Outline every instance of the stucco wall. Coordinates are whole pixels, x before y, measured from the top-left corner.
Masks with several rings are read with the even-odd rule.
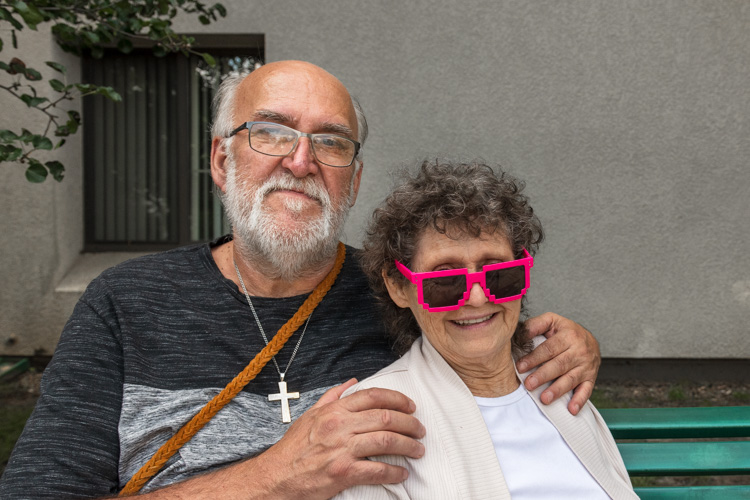
[[[303,59],[320,65],[339,77],[363,103],[372,132],[365,149],[364,185],[347,226],[347,242],[359,243],[367,216],[392,186],[388,173],[398,163],[411,163],[425,156],[480,157],[500,164],[527,181],[527,190],[548,234],[533,271],[530,306],[534,312],[552,310],[578,320],[596,334],[606,357],[647,357],[747,358],[750,354],[750,251],[750,164],[750,3],[739,1],[650,1],[601,2],[579,1],[435,1],[385,2],[361,1],[271,2],[224,0],[231,16],[212,27],[182,23],[185,32],[265,33],[267,60]],[[1,220],[15,230],[1,244],[3,273],[30,298],[46,292],[65,264],[53,248],[37,248],[52,235],[70,251],[74,232],[80,238],[80,223],[71,220],[49,223],[45,215],[77,202],[62,199],[77,188],[73,171],[62,186],[29,186],[3,164],[2,206],[7,215],[5,193],[20,201],[23,191],[36,196],[14,203],[13,221]],[[2,306],[2,322],[8,313],[17,317],[19,291],[7,296],[17,305]],[[36,250],[18,254],[19,246]]]
[[[83,240],[81,132],[69,138],[63,149],[37,156],[41,160],[57,159],[66,166],[64,181],[59,183],[50,178],[42,184],[31,184],[25,180],[25,167],[14,163],[0,163],[0,279],[0,354],[52,354],[61,329],[71,312],[79,294],[57,293],[55,289],[80,252]],[[18,50],[13,50],[9,36],[3,33],[4,49],[0,54],[5,62],[16,56],[42,73],[46,80],[38,88],[43,96],[49,78],[61,78],[60,74],[45,65],[44,61],[57,61],[66,65],[68,82],[80,82],[78,60],[63,52],[45,32],[18,31]],[[41,113],[30,110],[21,102],[1,92],[0,127],[20,133],[22,127],[40,134],[48,123]],[[10,83],[11,77],[3,72],[0,78],[5,86]],[[62,109],[80,109],[78,101]],[[65,112],[56,112],[61,118]]]

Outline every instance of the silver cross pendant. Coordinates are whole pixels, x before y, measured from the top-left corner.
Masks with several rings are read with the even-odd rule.
[[[293,392],[291,393],[287,392],[287,387],[286,382],[282,380],[278,383],[280,392],[276,394],[268,394],[268,401],[281,401],[282,419],[282,423],[290,423],[291,421],[289,402],[289,399],[299,399],[300,395],[299,392]]]

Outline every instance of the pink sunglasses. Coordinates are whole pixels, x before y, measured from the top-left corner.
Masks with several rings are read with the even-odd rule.
[[[412,272],[397,260],[395,262],[398,270],[418,288],[418,301],[427,311],[434,312],[456,310],[463,306],[470,296],[471,289],[474,283],[479,283],[489,301],[497,304],[519,299],[526,293],[530,282],[530,269],[533,265],[533,259],[524,248],[525,258],[483,266],[482,270],[470,273],[467,268],[427,272]]]

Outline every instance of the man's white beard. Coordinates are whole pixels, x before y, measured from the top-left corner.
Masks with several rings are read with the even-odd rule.
[[[226,190],[223,200],[227,216],[233,227],[234,240],[240,254],[249,262],[257,262],[259,258],[266,262],[258,263],[257,269],[270,278],[280,278],[286,281],[291,281],[316,272],[335,255],[337,244],[344,227],[344,223],[351,206],[352,189],[338,207],[333,206],[327,191],[311,177],[297,178],[290,173],[274,175],[266,180],[260,187],[254,188],[249,181],[238,179],[236,164],[234,158],[227,158],[227,173]],[[265,199],[271,192],[290,189],[299,190],[320,203],[322,211],[321,216],[307,219],[301,213],[309,202],[296,197],[283,200],[284,208],[291,213],[296,222],[291,228],[282,226],[267,210]]]

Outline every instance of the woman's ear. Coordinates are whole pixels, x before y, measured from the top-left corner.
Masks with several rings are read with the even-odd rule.
[[[384,269],[380,272],[383,278],[389,294],[394,303],[401,308],[409,308],[409,303],[408,298],[403,287],[397,282],[389,277]]]

